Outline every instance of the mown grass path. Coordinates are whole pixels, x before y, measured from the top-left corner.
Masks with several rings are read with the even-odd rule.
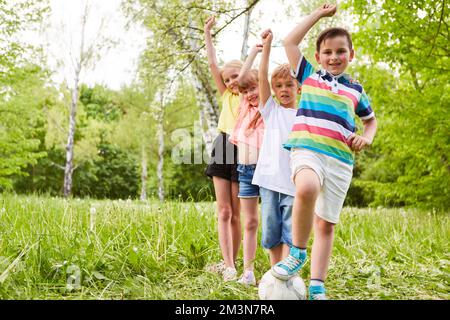
[[[223,283],[218,275],[204,272],[205,265],[220,260],[213,203],[150,202],[124,201],[67,200],[55,198],[19,196],[4,194],[0,196],[0,299],[258,299],[256,288],[245,288],[236,283]],[[450,229],[448,213],[433,213],[409,209],[365,209],[345,208],[338,226],[327,285],[330,299],[450,299],[450,294]],[[259,246],[255,266],[259,279],[269,267],[268,255]],[[308,263],[302,272],[302,277],[308,280],[309,268]],[[238,272],[242,271],[242,255],[238,263]]]

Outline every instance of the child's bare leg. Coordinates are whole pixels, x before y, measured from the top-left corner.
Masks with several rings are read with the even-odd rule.
[[[231,220],[231,224],[233,248],[233,261],[236,261],[240,248],[242,236],[241,220],[240,213],[240,201],[238,197],[239,187],[239,182],[231,182],[231,196],[232,212],[233,212]]]
[[[285,258],[289,255],[290,251],[290,246],[286,244],[283,244],[282,247],[283,248],[282,251],[282,255],[280,260],[284,259]]]
[[[271,266],[275,265],[275,264],[281,260],[282,253],[282,249],[283,249],[281,244],[278,245],[272,248],[268,249],[270,261]]]
[[[242,211],[244,215],[244,239],[243,243],[244,251],[244,270],[253,270],[253,265],[256,254],[257,241],[258,219],[258,196],[253,198],[241,198],[241,203]]]
[[[218,214],[218,229],[219,243],[224,261],[227,267],[235,268],[233,256],[233,241],[231,223],[233,212],[231,197],[231,181],[221,178],[214,176],[213,181],[215,192],[217,204]]]
[[[311,254],[311,279],[326,281],[325,280],[327,273],[332,250],[333,243],[334,237],[334,224],[326,221],[315,215],[314,224],[314,241]]]
[[[282,243],[268,250],[269,252],[269,254],[271,266],[275,265],[278,262],[285,258],[289,255],[289,249],[290,249],[288,245]]]
[[[272,267],[272,275],[281,280],[286,280],[295,275],[305,263],[307,258],[306,250],[307,244],[311,231],[314,219],[314,214],[316,201],[320,192],[320,183],[319,176],[311,169],[307,168],[301,170],[296,174],[295,179],[296,193],[292,210],[292,242],[293,246],[290,250],[289,256]]]
[[[303,169],[296,174],[295,179],[296,193],[293,205],[292,214],[292,235],[293,245],[299,248],[306,248],[309,237],[312,229],[314,217],[315,204],[320,191],[320,181],[316,172],[311,169]]]

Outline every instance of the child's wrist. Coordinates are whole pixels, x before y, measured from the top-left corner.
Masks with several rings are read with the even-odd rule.
[[[361,136],[365,141],[367,145],[371,145],[373,141],[373,140],[368,137],[367,137],[363,135],[364,136]]]
[[[321,9],[318,9],[314,11],[311,14],[312,18],[313,18],[317,21],[324,17],[324,16],[320,10]]]

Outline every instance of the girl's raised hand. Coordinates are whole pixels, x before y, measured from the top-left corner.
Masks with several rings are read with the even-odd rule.
[[[209,32],[210,32],[210,31],[215,24],[215,16],[212,16],[208,18],[205,23],[204,27],[204,31]]]
[[[253,46],[251,50],[255,53],[257,54],[258,53],[262,52],[263,46],[262,44],[257,44]]]
[[[333,16],[336,12],[337,10],[337,6],[335,5],[328,4],[324,4],[316,10],[320,11],[319,12],[321,17],[329,17]]]
[[[267,29],[261,33],[261,36],[263,45],[268,44],[270,44],[273,38],[273,34],[271,30],[272,29]]]

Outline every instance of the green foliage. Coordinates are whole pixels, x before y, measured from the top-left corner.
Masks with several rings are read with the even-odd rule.
[[[445,1],[372,0],[368,1],[347,0],[341,3],[337,16],[320,21],[307,36],[303,52],[312,59],[315,37],[325,26],[340,25],[351,30],[357,59],[350,65],[349,73],[362,83],[370,98],[378,120],[378,131],[372,147],[357,155],[353,181],[346,200],[346,206],[413,206],[445,210],[450,202],[450,122],[446,111],[450,105],[448,67],[448,6]],[[164,182],[167,198],[210,199],[212,186],[204,174],[205,163],[194,164],[193,148],[200,148],[194,129],[199,109],[191,75],[187,70],[191,65],[197,76],[207,74],[205,59],[198,57],[202,52],[204,19],[212,13],[220,17],[221,25],[225,27],[242,11],[238,4],[226,1],[166,1],[128,0],[123,7],[152,32],[139,68],[139,82],[117,91],[110,90],[103,86],[81,86],[75,145],[75,195],[95,197],[109,197],[97,187],[111,176],[112,172],[123,172],[116,183],[123,186],[130,179],[121,193],[110,185],[103,186],[115,197],[136,197],[140,182],[137,177],[144,160],[148,167],[148,194],[156,195],[158,183],[155,173],[158,161],[158,117],[164,113]],[[0,1],[0,12],[5,15],[0,33],[0,42],[5,45],[5,54],[0,57],[0,66],[5,72],[0,75],[0,184],[2,188],[14,186],[15,191],[59,194],[67,133],[69,92],[62,86],[56,90],[46,85],[50,76],[38,67],[23,62],[25,47],[14,41],[16,35],[45,14],[46,4],[23,0],[15,12],[6,1]],[[190,147],[189,161],[179,164],[173,161],[172,154],[179,145],[180,135]],[[314,0],[297,6],[298,15],[305,15],[322,3]],[[159,91],[165,95],[165,105],[161,106],[155,94]],[[99,151],[100,146],[107,146],[109,156],[103,157]],[[35,15],[26,16],[25,11],[36,9]],[[168,78],[174,79],[170,89],[166,87]],[[119,166],[118,161],[123,161],[123,167]]]
[[[87,117],[106,122],[109,122],[118,120],[122,112],[122,111],[115,100],[115,95],[112,91],[107,89],[103,86],[97,85],[90,89],[87,85],[83,84],[80,87],[80,95],[79,99],[81,103],[83,103],[84,107]]]
[[[355,14],[359,31],[354,34],[354,40],[357,46],[361,48],[362,52],[367,53],[375,62],[380,61],[386,62],[401,69],[398,71],[409,72],[413,78],[412,81],[419,85],[423,85],[434,79],[440,81],[447,76],[449,61],[448,40],[450,35],[448,27],[449,17],[448,12],[449,8],[445,0],[438,1],[426,0],[415,1],[401,0],[388,0],[380,1],[376,0],[364,1],[355,0],[346,2],[345,7]]]
[[[214,196],[214,189],[211,181],[205,174],[206,164],[196,164],[192,162],[191,164],[177,164],[172,161],[170,154],[165,155],[166,163],[164,178],[167,198],[172,199],[199,201],[210,201]],[[191,158],[193,159],[194,155],[192,153]]]
[[[151,33],[147,49],[143,57],[143,64],[148,66],[147,71],[151,70],[165,74],[169,69],[184,70],[195,58],[199,50],[193,50],[191,44],[195,48],[200,48],[203,44],[203,24],[207,17],[212,13],[219,15],[232,14],[239,10],[232,7],[235,3],[224,1],[213,1],[209,0],[189,1],[178,0],[164,1],[142,0],[127,0],[125,3],[126,10],[130,16],[140,18]]]
[[[429,208],[447,209],[450,202],[450,135],[450,122],[448,118],[448,107],[450,103],[449,89],[448,20],[448,7],[444,1],[419,1],[393,0],[377,1],[347,1],[346,8],[355,14],[359,31],[353,34],[355,45],[369,60],[369,64],[361,65],[358,70],[372,101],[379,123],[372,156],[364,158],[365,163],[361,163],[361,173],[354,185],[364,189],[364,193],[372,195],[372,205],[396,205],[421,206]],[[384,67],[378,67],[377,63],[384,63]]]
[[[38,158],[45,156],[45,152],[39,152],[38,128],[44,121],[42,114],[43,109],[50,99],[49,95],[41,93],[46,91],[44,81],[45,73],[38,67],[34,65],[29,65],[20,69],[15,69],[7,90],[7,91],[0,95],[0,188],[8,188],[12,187],[12,177],[17,174],[23,174],[22,169],[28,165],[35,163]]]
[[[75,197],[104,198],[119,199],[136,198],[139,181],[138,169],[136,159],[131,155],[113,144],[101,143],[98,147],[99,153],[98,157],[94,160],[84,162],[74,171],[73,182],[73,193]],[[55,195],[53,196],[61,195],[62,190],[63,170],[55,165],[58,163],[63,163],[65,156],[64,150],[59,149],[46,150],[47,157],[41,158],[35,165],[31,165],[24,171],[28,174],[24,177],[16,177],[14,187],[15,191],[19,193],[33,193]]]
[[[56,165],[64,162],[65,154],[63,149],[46,149],[43,143],[44,136],[41,136],[40,151],[46,153],[46,156],[37,160],[36,164],[30,164],[27,168],[22,171],[26,174],[15,176],[14,179],[14,190],[20,194],[28,194],[32,193],[41,194],[46,194],[54,196],[62,194],[62,182],[64,178],[64,170]],[[45,136],[45,130],[40,130],[44,134]]]
[[[202,137],[197,136],[202,133],[194,131],[195,122],[198,121],[198,109],[195,97],[196,93],[193,87],[186,81],[180,81],[179,86],[174,99],[166,106],[164,127],[166,135],[165,144],[166,144],[164,178],[164,183],[167,190],[167,197],[174,199],[194,199],[198,201],[209,200],[213,192],[212,185],[205,174],[206,165],[200,157],[204,148]],[[186,144],[186,158],[180,163],[173,160],[174,149]]]
[[[3,86],[7,85],[15,76],[14,71],[19,65],[22,66],[30,62],[24,57],[26,53],[30,54],[33,50],[29,45],[22,42],[18,36],[21,32],[27,30],[41,21],[43,17],[49,10],[48,1],[32,0],[20,0],[12,1],[0,0],[0,46],[1,50],[0,59],[0,86],[3,92]]]
[[[135,158],[122,149],[110,144],[101,143],[98,147],[99,153],[99,158],[92,162],[86,162],[82,167],[75,171],[74,175],[73,188],[75,196],[83,197],[119,199],[135,198],[137,195],[137,190],[139,183],[139,176]]]

